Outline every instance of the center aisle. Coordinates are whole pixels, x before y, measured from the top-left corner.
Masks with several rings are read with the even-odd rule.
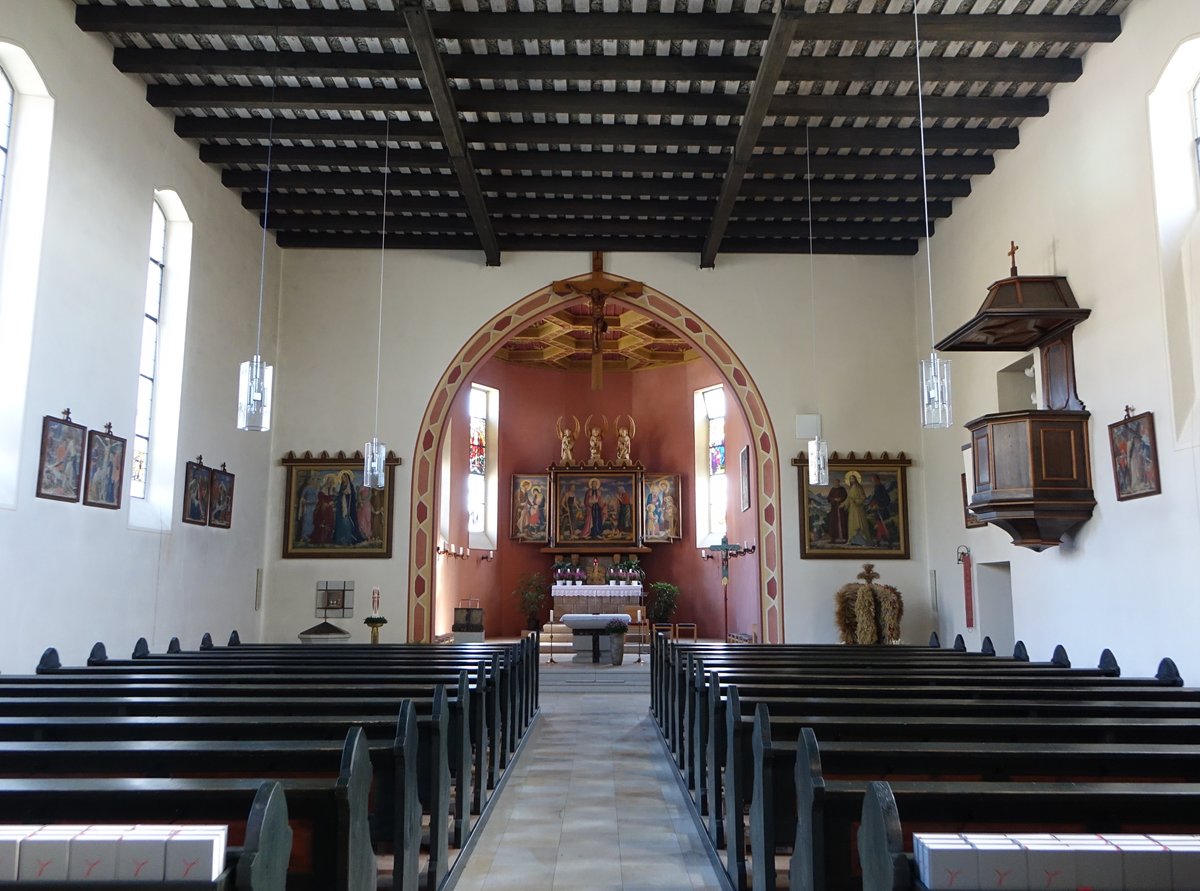
[[[652,889],[662,891],[722,888],[649,715],[649,664],[631,664],[618,667],[542,663],[539,717],[456,886],[456,891],[587,891],[591,889]]]

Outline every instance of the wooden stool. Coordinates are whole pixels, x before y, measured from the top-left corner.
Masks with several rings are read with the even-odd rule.
[[[698,640],[698,636],[697,623],[691,622],[681,622],[675,624],[675,639],[681,639],[685,632],[690,633],[690,639],[694,642]]]
[[[668,639],[674,639],[675,633],[675,626],[670,623],[653,623],[651,626],[651,631],[654,636],[661,633],[666,635]]]

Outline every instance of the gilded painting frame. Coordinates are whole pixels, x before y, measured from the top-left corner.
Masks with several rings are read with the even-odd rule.
[[[209,510],[211,490],[211,477],[212,469],[199,462],[187,461],[185,469],[181,518],[182,522],[195,525],[208,525]]]
[[[44,416],[35,493],[36,497],[75,503],[81,498],[87,427],[69,420],[69,412],[63,412],[67,417]]]
[[[681,474],[647,472],[644,476],[642,506],[643,542],[668,543],[682,538],[684,512],[681,500]]]
[[[595,467],[552,472],[553,500],[552,528],[554,546],[576,548],[582,551],[595,550],[610,554],[614,548],[639,547],[642,540],[642,512],[638,507],[642,502],[641,469]]]
[[[363,458],[362,453],[329,455],[326,451],[315,456],[308,452],[300,457],[290,451],[282,460],[286,473],[282,558],[288,559],[370,559],[391,558],[394,520],[394,469],[401,461],[392,451],[386,457],[385,485],[383,489],[366,489],[363,485]]]
[[[802,527],[800,544],[802,559],[910,559],[908,512],[907,469],[912,463],[902,452],[893,458],[885,452],[877,458],[869,452],[860,458],[852,451],[845,456],[829,455],[829,485],[813,486],[808,481],[808,460],[806,450],[791,462],[798,470]]]
[[[519,542],[547,544],[549,540],[551,494],[549,473],[534,474],[514,473],[510,493],[510,538]]]
[[[221,469],[212,469],[209,508],[209,526],[226,529],[231,528],[234,493],[235,475],[224,469],[223,464]]]
[[[1162,488],[1153,413],[1145,412],[1135,415],[1128,414],[1124,419],[1108,425],[1111,454],[1117,501],[1124,501],[1161,494]]]
[[[89,429],[87,439],[87,452],[82,499],[84,505],[116,510],[121,508],[127,440],[109,433]]]

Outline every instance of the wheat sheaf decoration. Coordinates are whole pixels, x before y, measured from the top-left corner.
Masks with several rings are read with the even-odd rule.
[[[901,593],[891,585],[875,584],[880,575],[874,571],[874,564],[865,563],[861,572],[856,577],[861,581],[849,583],[841,587],[835,595],[835,617],[843,644],[887,644],[899,642],[901,634],[900,626],[903,614],[903,601]]]

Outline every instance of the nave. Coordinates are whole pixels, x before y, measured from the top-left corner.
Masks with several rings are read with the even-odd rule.
[[[600,668],[561,661],[540,667],[540,712],[455,886],[458,891],[534,891],[556,889],[718,889],[723,887],[711,862],[650,715],[650,675],[648,662],[637,665],[630,656],[622,666]]]

